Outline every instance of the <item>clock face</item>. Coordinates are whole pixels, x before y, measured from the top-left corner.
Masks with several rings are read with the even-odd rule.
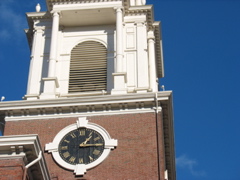
[[[104,150],[105,143],[103,137],[96,131],[92,129],[86,128],[80,128],[69,132],[62,138],[59,144],[58,149],[60,157],[66,162],[73,165],[80,164],[88,164],[95,161],[96,160],[101,156]]]

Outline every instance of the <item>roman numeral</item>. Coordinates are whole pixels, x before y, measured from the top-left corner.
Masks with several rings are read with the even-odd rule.
[[[64,142],[70,143],[71,142],[65,139]]]
[[[99,155],[100,151],[96,149],[93,151],[94,156],[95,155]]]
[[[67,150],[68,148],[68,146],[63,146],[62,145],[61,150]]]
[[[100,137],[96,137],[95,139],[94,137],[94,141],[96,141],[100,139]]]
[[[92,135],[93,131],[91,131],[89,135],[89,137]]]
[[[72,164],[74,161],[75,161],[76,157],[72,156],[69,160]]]
[[[76,138],[76,135],[73,133],[70,134],[72,138]]]
[[[90,156],[89,157],[91,163],[94,159]]]
[[[83,162],[83,158],[79,158],[79,163],[82,164]]]
[[[79,134],[81,136],[85,136],[85,129],[80,129]]]
[[[63,156],[66,158],[70,156],[70,154],[67,150],[67,152],[63,153]]]

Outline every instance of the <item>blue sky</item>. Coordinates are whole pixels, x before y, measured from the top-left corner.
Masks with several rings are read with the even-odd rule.
[[[240,119],[238,114],[240,111],[240,98],[239,94],[240,90],[240,75],[239,71],[240,65],[240,0],[147,0],[147,4],[155,4],[155,20],[162,22],[163,49],[165,68],[165,77],[159,81],[164,85],[166,90],[173,90],[174,98],[175,142],[176,148],[177,176],[179,180],[240,180],[240,168],[239,164],[240,160]],[[27,82],[30,52],[23,29],[28,27],[24,12],[30,12],[35,11],[35,6],[38,2],[42,5],[42,9],[45,10],[45,0],[27,0],[23,1],[15,0],[0,0],[0,72],[0,96],[6,96],[6,101],[15,100],[19,100],[25,95]]]

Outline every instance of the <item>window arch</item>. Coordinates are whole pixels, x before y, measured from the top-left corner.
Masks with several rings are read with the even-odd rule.
[[[85,41],[81,43],[80,43],[73,48],[71,52],[70,68],[69,85],[69,93],[84,92],[95,91],[99,91],[106,90],[107,83],[107,50],[105,46],[101,43],[96,41]]]

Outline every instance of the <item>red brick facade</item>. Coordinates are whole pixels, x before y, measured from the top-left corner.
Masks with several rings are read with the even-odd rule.
[[[25,165],[23,161],[23,158],[19,157],[21,158],[11,159],[1,159],[0,164],[0,180],[21,180],[23,179],[24,169]]]
[[[157,133],[156,113],[140,113],[138,114],[110,115],[102,116],[96,116],[86,117],[89,121],[100,125],[106,129],[112,138],[118,140],[118,145],[116,149],[112,151],[106,160],[95,168],[88,170],[84,177],[75,177],[72,171],[65,170],[55,163],[52,157],[52,155],[45,152],[44,155],[51,175],[51,179],[56,180],[72,180],[76,179],[97,180],[164,180],[165,161],[162,132],[162,120],[160,114],[158,117],[158,131]],[[50,119],[36,120],[18,121],[6,122],[5,131],[4,135],[38,134],[43,150],[46,143],[52,142],[56,134],[65,127],[76,122],[77,118],[60,118],[58,119]]]

